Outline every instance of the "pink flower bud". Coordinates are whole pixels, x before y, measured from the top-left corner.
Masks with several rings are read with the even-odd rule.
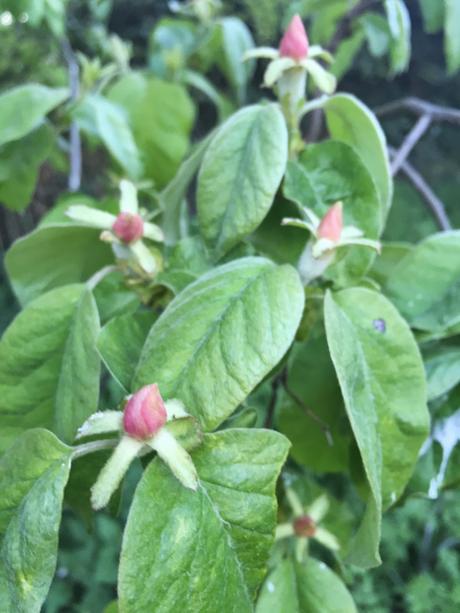
[[[112,230],[117,237],[123,242],[128,244],[134,242],[143,236],[144,230],[144,223],[142,219],[139,215],[125,212],[121,212],[117,217],[112,227]]]
[[[316,531],[316,525],[313,519],[309,515],[305,515],[295,519],[293,525],[294,531],[297,536],[310,538],[314,536]]]
[[[130,398],[125,406],[123,418],[123,426],[126,433],[132,437],[141,440],[145,440],[149,439],[156,434],[165,423],[167,419],[167,414],[165,406],[157,385],[153,384],[143,387],[132,396]]]
[[[282,57],[288,57],[294,60],[299,61],[307,58],[309,49],[309,41],[302,21],[299,15],[295,15],[292,19],[284,35],[281,40],[279,47],[279,52]]]
[[[343,227],[342,202],[338,202],[331,207],[320,222],[317,232],[317,238],[321,238],[330,240],[334,242],[339,242],[342,233]]]

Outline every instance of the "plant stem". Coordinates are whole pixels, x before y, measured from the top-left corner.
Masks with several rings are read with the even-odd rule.
[[[71,458],[75,459],[102,450],[114,448],[118,443],[118,439],[106,439],[102,440],[92,441],[75,447]]]

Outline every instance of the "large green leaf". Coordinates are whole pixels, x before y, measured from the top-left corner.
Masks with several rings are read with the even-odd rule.
[[[385,135],[377,119],[370,109],[355,97],[347,94],[338,94],[327,99],[324,106],[328,130],[333,138],[342,141],[355,148],[374,180],[383,206],[382,223],[391,205],[393,190],[393,184],[391,175]]]
[[[234,429],[206,436],[203,445],[192,454],[200,479],[199,489],[195,492],[185,489],[171,474],[164,464],[157,460],[149,465],[136,492],[126,526],[120,565],[119,588],[120,610],[129,613],[148,611],[159,613],[191,613],[220,610],[230,613],[248,613],[253,611],[252,601],[265,572],[266,563],[273,540],[276,517],[275,483],[287,454],[289,443],[283,436],[272,431]]]
[[[0,445],[2,449],[16,436],[28,428],[43,427],[54,430],[68,441],[72,441],[78,427],[97,407],[99,392],[99,361],[95,346],[98,329],[98,316],[91,293],[80,284],[55,289],[33,301],[16,317],[5,333],[0,343]]]
[[[297,162],[289,162],[283,189],[285,196],[298,204],[312,208],[319,217],[323,216],[331,205],[338,201],[342,201],[344,205],[344,224],[358,227],[366,237],[376,239],[379,235],[382,212],[382,207],[375,186],[367,169],[352,147],[342,142],[328,141],[323,143],[307,146]],[[346,254],[326,273],[339,284],[346,284],[363,276],[370,266],[375,257],[375,252],[365,247],[351,247],[346,250]]]
[[[5,256],[5,264],[12,287],[21,304],[24,305],[48,290],[61,285],[85,281],[93,274],[104,266],[113,262],[113,256],[110,247],[99,239],[100,230],[60,224],[43,227],[16,241]]]
[[[154,312],[148,311],[139,313],[121,315],[110,320],[101,331],[97,343],[98,349],[104,362],[111,373],[125,389],[129,391],[131,383],[139,357],[147,335],[157,316]]]
[[[29,204],[36,185],[40,165],[44,162],[50,152],[53,140],[53,131],[48,125],[43,125],[21,139],[8,143],[0,148],[0,202],[14,210],[21,211]]]
[[[444,23],[445,37],[444,45],[448,69],[450,73],[454,73],[459,70],[460,66],[460,0],[444,0],[445,10],[445,19]]]
[[[142,173],[142,165],[139,152],[133,136],[127,115],[120,106],[98,94],[87,94],[74,111],[74,115],[81,129],[91,135],[99,138],[104,144],[110,153],[132,179],[138,179]]]
[[[217,259],[225,254],[243,238],[255,230],[260,224],[269,211],[285,170],[287,159],[287,131],[284,118],[277,104],[251,106],[239,111],[225,122],[207,149],[199,175],[197,197],[199,222],[201,231],[208,244],[213,248]]]
[[[159,384],[162,394],[167,398],[175,397],[182,400],[190,413],[199,418],[204,429],[213,430],[230,415],[252,390],[279,362],[293,341],[303,311],[304,293],[298,275],[291,266],[277,266],[261,258],[243,258],[217,268],[204,275],[181,292],[154,324],[143,348],[133,383],[133,389],[155,382]]]
[[[460,320],[460,231],[453,231],[437,234],[429,237],[418,245],[404,257],[400,261],[394,268],[385,288],[387,294],[408,321],[412,327],[431,332],[442,332],[459,324]]]
[[[371,566],[378,563],[379,520],[380,510],[396,501],[403,491],[412,473],[421,446],[429,432],[429,417],[426,404],[426,387],[423,364],[417,346],[408,326],[393,306],[381,295],[368,289],[354,288],[334,294],[327,294],[325,304],[325,319],[328,343],[341,388],[353,432],[360,452],[370,489],[370,499],[364,522],[356,536],[355,547],[349,554],[353,562],[363,566]]]
[[[60,442],[56,437],[46,430],[37,429],[26,432],[0,460],[0,485],[2,489],[0,504],[0,529],[4,536],[0,554],[0,609],[5,612],[26,613],[38,613],[45,599],[55,571],[63,494],[70,470],[71,449]]]
[[[256,613],[356,613],[357,609],[349,592],[338,576],[325,564],[310,557],[303,564],[290,559],[283,559],[270,574],[265,582],[257,603]]]
[[[28,84],[13,88],[0,95],[0,145],[16,140],[24,136],[37,127],[43,120],[47,113],[60,104],[68,97],[68,90],[64,88],[53,89],[37,84]]]
[[[216,22],[219,29],[220,38],[221,54],[218,59],[218,63],[235,91],[237,101],[241,104],[244,102],[246,95],[246,85],[254,70],[254,61],[244,62],[243,57],[245,52],[255,46],[250,30],[241,19],[234,17],[225,17]]]
[[[189,136],[193,123],[195,111],[193,103],[184,87],[176,83],[169,83],[156,78],[147,77],[137,72],[130,72],[122,77],[111,89],[109,93],[110,100],[120,105],[126,110],[137,145],[142,154],[144,165],[144,173],[147,178],[153,179],[158,187],[162,187],[173,178],[189,146]]]

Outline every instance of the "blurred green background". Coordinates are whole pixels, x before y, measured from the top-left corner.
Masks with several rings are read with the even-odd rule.
[[[387,513],[384,519],[382,552],[383,566],[367,573],[344,571],[359,610],[367,612],[453,613],[460,610],[460,493],[453,487],[442,492],[436,500],[414,496]],[[449,74],[446,64],[442,31],[435,33],[420,9],[432,10],[434,20],[442,0],[408,0],[412,26],[412,52],[409,70],[391,77],[387,55],[372,47],[370,39],[353,52],[339,47],[338,54],[344,63],[344,74],[338,89],[354,93],[373,109],[406,96],[416,96],[441,105],[460,108],[460,74]],[[116,513],[100,513],[91,520],[66,510],[61,533],[61,548],[56,576],[44,612],[51,613],[60,611],[98,613],[116,596],[115,585],[122,524],[128,500],[138,474],[134,467]],[[152,33],[162,18],[174,16],[171,10],[177,4],[159,0],[69,0],[66,4],[63,18],[71,47],[91,58],[108,58],[109,37],[113,33],[132,44],[131,65],[157,71]],[[53,85],[66,85],[68,76],[59,36],[50,36],[48,23],[29,24],[26,0],[15,2],[0,0],[0,90],[29,81]],[[444,203],[453,227],[460,227],[460,127],[436,122],[411,154],[410,160]],[[68,169],[64,157],[57,152],[52,161],[42,165],[31,204],[22,214],[0,208],[0,247],[2,254],[15,239],[32,229],[65,188]],[[309,16],[315,0],[227,0],[221,3],[221,15],[238,15],[249,27],[257,44],[276,44],[283,26],[295,10]],[[426,203],[404,177],[397,176],[394,200],[385,236],[387,240],[415,242],[439,229]],[[345,11],[359,3],[342,0],[316,0],[317,9],[311,19],[311,39],[326,46],[332,43]],[[381,118],[390,145],[397,148],[414,123],[414,114],[400,112]],[[216,123],[216,108],[206,97],[195,92],[194,97],[198,110],[193,140],[205,133]],[[15,315],[17,305],[0,267],[0,333]],[[83,169],[83,191],[98,197],[101,189],[95,167],[105,159],[88,147],[90,162]],[[248,101],[260,97],[261,68],[259,67],[249,87]],[[230,97],[227,83],[217,71],[210,70],[209,79],[226,96]],[[344,39],[357,40],[357,24],[345,23]],[[384,46],[384,32],[377,32],[372,40]],[[379,2],[369,2],[370,8],[380,9]]]

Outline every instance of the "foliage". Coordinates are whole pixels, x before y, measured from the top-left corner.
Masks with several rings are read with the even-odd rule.
[[[0,508],[0,604],[4,611],[54,611],[74,600],[76,610],[94,610],[115,600],[108,611],[355,611],[362,605],[387,610],[400,606],[417,613],[429,598],[446,611],[446,595],[433,589],[434,579],[453,589],[460,570],[452,550],[459,544],[442,541],[442,531],[456,528],[448,510],[438,534],[419,535],[434,498],[437,506],[456,497],[459,430],[460,232],[434,233],[415,245],[384,240],[393,230],[393,182],[385,134],[373,112],[354,95],[332,91],[364,47],[391,77],[408,69],[411,52],[411,18],[403,0],[390,0],[365,10],[350,2],[268,2],[263,5],[280,10],[291,50],[305,34],[297,12],[309,22],[310,46],[302,39],[300,56],[254,45],[252,32],[240,17],[223,14],[215,0],[195,0],[179,5],[179,15],[160,19],[148,34],[147,55],[131,69],[130,56],[140,50],[106,31],[111,2],[90,3],[89,13],[101,27],[78,56],[80,78],[75,88],[75,55],[66,36],[79,37],[70,20],[81,8],[62,2],[23,3],[12,8],[6,0],[0,5],[18,22],[26,13],[29,23],[62,44],[72,76],[69,89],[61,83],[23,83],[0,93],[0,199],[15,211],[28,206],[42,162],[59,165],[57,153],[65,141],[71,178],[79,184],[61,198],[33,232],[15,242],[6,255],[5,268],[21,309],[0,340],[0,479],[4,493]],[[438,12],[425,0],[420,5],[429,33],[444,27],[448,70],[460,67],[454,0]],[[324,113],[327,132],[319,142],[305,143],[304,130],[318,110]],[[246,2],[260,37],[271,37],[280,24],[262,20],[259,6]],[[394,564],[409,589],[382,590]],[[413,548],[421,570],[411,576],[404,567],[406,542]],[[268,57],[263,80],[273,91],[253,92],[259,73],[255,61]],[[86,539],[81,521],[96,528],[92,543]],[[79,168],[79,157],[100,162]],[[201,106],[214,112],[203,122]]]

